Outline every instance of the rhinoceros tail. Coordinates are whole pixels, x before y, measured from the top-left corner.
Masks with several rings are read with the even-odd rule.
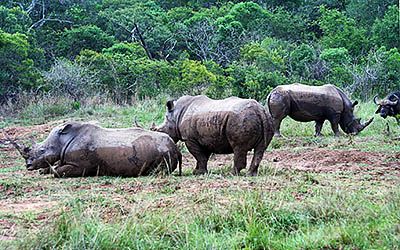
[[[266,114],[266,119],[264,127],[265,134],[266,140],[266,146],[268,147],[269,144],[272,139],[272,138],[274,134],[274,129],[273,120],[272,116],[269,111],[266,110],[265,112]]]
[[[182,155],[178,150],[178,175],[181,176],[182,174]]]
[[[260,107],[259,114],[259,118],[261,122],[261,128],[263,135],[261,142],[265,145],[266,148],[269,144],[271,139],[272,139],[274,132],[272,122],[272,117],[269,111],[268,104],[266,104],[264,108],[261,104]]]
[[[268,114],[269,113],[271,115],[272,115],[270,111],[270,102],[271,94],[272,94],[274,90],[273,90],[268,94],[265,106],[265,108]]]

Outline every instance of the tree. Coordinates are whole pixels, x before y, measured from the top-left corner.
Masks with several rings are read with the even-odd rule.
[[[313,76],[313,66],[315,65],[317,58],[316,52],[314,48],[307,44],[301,44],[294,49],[290,52],[289,61],[290,73],[292,78],[297,79],[294,81],[312,80]]]
[[[319,24],[323,32],[321,40],[322,45],[326,48],[335,48],[344,47],[353,55],[359,55],[368,51],[369,47],[369,40],[367,39],[366,30],[362,28],[356,26],[355,20],[347,17],[341,12],[337,10],[329,10],[322,6],[320,9],[321,14],[321,18],[319,20]]]
[[[326,83],[328,83],[342,87],[348,87],[351,83],[351,74],[349,68],[351,58],[347,49],[342,47],[337,48],[329,48],[322,51],[319,57],[326,62],[329,68],[329,72],[326,78]]]
[[[346,3],[346,13],[348,17],[352,18],[356,21],[359,26],[365,27],[369,27],[373,24],[375,20],[383,17],[386,11],[390,5],[396,4],[396,0],[347,0]]]
[[[102,4],[99,16],[105,20],[103,25],[107,33],[114,35],[118,40],[123,41],[139,42],[146,52],[149,59],[156,58],[161,58],[166,59],[175,45],[174,37],[173,35],[165,24],[165,12],[154,1],[148,0],[144,1],[138,0],[121,0],[117,1],[111,0],[107,0]]]
[[[104,48],[112,46],[115,42],[114,37],[110,36],[104,32],[98,27],[93,25],[83,26],[67,30],[64,31],[58,43],[57,44],[58,56],[63,56],[67,57],[71,59],[75,58],[75,56],[79,54],[82,49],[88,49],[96,51],[100,51]]]
[[[1,28],[4,32],[11,33],[21,33],[26,34],[31,23],[32,22],[29,16],[19,7],[14,7],[10,9],[0,6],[0,30]]]
[[[30,57],[29,52],[31,48],[26,35],[18,33],[10,34],[5,32],[0,29],[0,102],[3,103],[9,98],[14,97],[18,91],[32,88],[38,85],[40,81],[40,75],[34,66],[34,62]]]
[[[198,61],[188,60],[184,60],[178,63],[180,77],[178,81],[175,81],[172,86],[172,89],[180,94],[190,94],[194,95],[203,93],[208,87],[216,82],[217,78],[214,74],[209,71],[202,63]]]
[[[390,6],[385,14],[383,19],[377,19],[373,25],[372,30],[374,43],[378,46],[384,46],[387,48],[398,48],[400,51],[400,24],[399,15],[400,15],[398,7],[395,5]]]

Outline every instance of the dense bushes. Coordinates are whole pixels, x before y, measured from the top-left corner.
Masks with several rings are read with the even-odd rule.
[[[52,93],[56,90],[73,99],[83,99],[87,96],[99,95],[110,98],[119,103],[156,96],[165,93],[173,96],[204,93],[214,97],[234,95],[262,100],[272,88],[280,84],[299,82],[318,85],[328,83],[342,87],[362,98],[368,98],[375,93],[385,93],[400,87],[399,73],[400,63],[398,33],[398,8],[395,1],[321,1],[317,2],[303,1],[247,1],[170,1],[109,0],[105,1],[96,0],[89,3],[78,1],[44,1],[40,4],[36,1],[18,5],[11,2],[0,2],[0,100],[3,104],[21,90]],[[356,9],[363,9],[363,14]]]

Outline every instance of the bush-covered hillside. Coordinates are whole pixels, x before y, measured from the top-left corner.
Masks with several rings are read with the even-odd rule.
[[[134,100],[157,96],[162,93],[173,96],[204,93],[216,98],[233,95],[263,100],[273,87],[280,84],[299,82],[318,85],[326,82],[342,87],[355,96],[366,99],[375,94],[383,94],[400,87],[400,73],[399,8],[396,0],[339,0],[329,1],[287,0],[230,1],[218,0],[207,1],[121,0],[93,0],[89,1],[71,0],[8,0],[0,2],[0,101],[2,105],[16,102],[21,99],[21,93],[38,95],[47,94],[69,98],[79,106],[82,101],[94,96],[120,103],[128,103]]]

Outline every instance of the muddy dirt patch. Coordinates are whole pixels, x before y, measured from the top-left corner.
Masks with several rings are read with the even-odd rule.
[[[317,148],[310,148],[296,152],[292,152],[285,150],[275,151],[271,152],[266,155],[267,161],[271,163],[273,167],[280,168],[293,169],[302,171],[321,172],[328,172],[347,171],[358,172],[371,171],[379,173],[380,172],[393,172],[398,175],[400,175],[400,155],[390,155],[378,152],[365,152],[358,150],[332,150]]]
[[[50,201],[28,200],[24,200],[20,202],[12,202],[4,200],[0,200],[0,212],[3,213],[10,213],[17,214],[23,212],[41,212],[41,211],[49,209],[56,206],[58,203],[54,201]]]

